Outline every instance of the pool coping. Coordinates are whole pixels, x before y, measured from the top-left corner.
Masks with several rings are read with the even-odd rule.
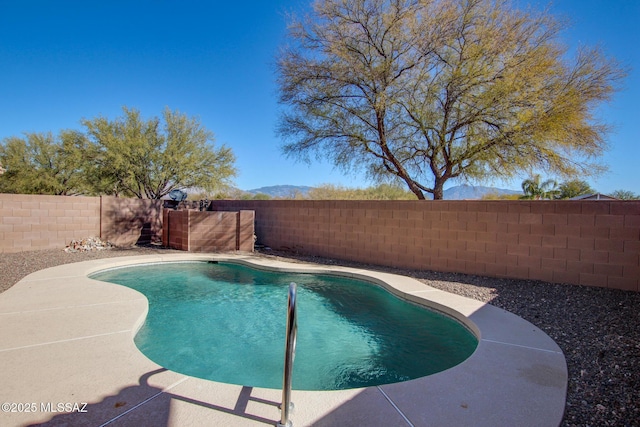
[[[355,268],[284,262],[248,254],[202,254],[184,253],[118,257],[61,265],[30,274],[0,296],[0,379],[1,425],[30,425],[41,423],[48,425],[152,425],[156,426],[213,425],[256,426],[275,425],[280,416],[281,391],[224,384],[191,377],[166,370],[149,360],[134,346],[133,337],[144,321],[148,308],[146,298],[135,290],[86,277],[100,270],[143,263],[189,261],[228,261],[276,271],[337,274],[371,281],[410,301],[428,305],[464,321],[480,340],[476,351],[463,363],[440,373],[406,382],[351,390],[314,392],[293,390],[292,397],[295,407],[291,417],[294,426],[352,425],[475,426],[517,425],[522,426],[559,426],[564,412],[568,377],[565,357],[555,342],[536,326],[511,313],[488,304],[435,289],[410,277]]]

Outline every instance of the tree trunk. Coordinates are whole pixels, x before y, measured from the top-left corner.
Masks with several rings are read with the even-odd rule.
[[[419,201],[420,200],[424,200],[426,199],[424,195],[424,193],[421,188],[417,186],[413,180],[409,178],[405,173],[404,175],[400,177],[403,179],[409,188],[411,192],[415,194]]]
[[[434,184],[433,195],[433,199],[436,200],[442,200],[443,198],[443,189],[444,181],[437,180]]]
[[[425,197],[423,191],[414,184],[412,182],[409,186],[410,190],[416,195],[419,200],[425,200]]]

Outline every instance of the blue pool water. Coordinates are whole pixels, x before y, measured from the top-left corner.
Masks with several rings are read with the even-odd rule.
[[[470,356],[477,346],[477,339],[467,328],[449,317],[397,298],[382,288],[363,281],[327,275],[294,274],[269,272],[229,263],[192,262],[153,264],[109,270],[92,275],[93,279],[120,284],[141,291],[149,300],[149,312],[143,326],[135,337],[136,346],[149,358],[163,367],[192,376],[216,381],[255,387],[281,388],[283,367],[288,286],[291,281],[298,284],[298,335],[292,387],[299,390],[331,390],[370,386],[403,381],[432,374],[455,366]]]

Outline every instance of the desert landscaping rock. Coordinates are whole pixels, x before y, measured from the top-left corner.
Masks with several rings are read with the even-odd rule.
[[[96,237],[89,237],[84,239],[78,240],[72,240],[68,246],[63,250],[66,252],[84,252],[98,250],[106,250],[111,249],[115,246],[109,242],[103,242],[100,238]]]

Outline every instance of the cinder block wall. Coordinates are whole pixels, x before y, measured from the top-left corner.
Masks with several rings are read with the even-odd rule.
[[[62,249],[72,240],[95,236],[120,246],[127,246],[154,241],[160,241],[162,230],[162,201],[107,197],[90,197],[0,194],[0,253],[45,249]]]
[[[109,196],[101,196],[100,235],[103,240],[108,241],[118,246],[132,246],[138,244],[144,244],[161,241],[163,218],[162,214],[163,200],[154,200],[131,198],[120,198]]]
[[[220,212],[192,211],[186,211],[189,215],[189,250],[195,252],[236,250],[238,213],[234,212]]]
[[[251,252],[254,246],[254,215],[253,211],[229,212],[219,212],[188,210],[173,210],[165,209],[164,214],[163,243],[171,248],[193,252],[232,251],[237,250]]]
[[[240,210],[238,214],[237,245],[237,250],[245,252],[253,252],[255,244],[254,235],[255,237],[255,212],[251,210]]]
[[[71,240],[100,235],[100,198],[94,197],[84,197],[29,195],[0,194],[0,253],[19,252],[23,251],[58,248],[64,248]]]
[[[277,249],[287,249],[302,253],[382,265],[503,277],[530,279],[640,291],[640,201],[294,201],[214,201],[214,210],[255,211],[255,229],[259,242]],[[163,217],[159,201],[132,199],[55,196],[0,194],[0,253],[57,248],[62,248],[72,240],[95,236],[124,245],[150,240],[159,240]],[[253,247],[253,212],[235,213],[235,249],[250,251]],[[207,239],[195,238],[194,244],[204,248]]]
[[[220,210],[255,210],[258,242],[277,249],[286,249],[308,254],[389,266],[483,275],[487,276],[538,280],[640,291],[640,201],[315,201],[274,200],[270,201],[214,201],[212,208]]]
[[[177,211],[165,209],[163,215],[164,219],[163,228],[163,245],[175,249],[189,251],[188,224],[188,211]]]

